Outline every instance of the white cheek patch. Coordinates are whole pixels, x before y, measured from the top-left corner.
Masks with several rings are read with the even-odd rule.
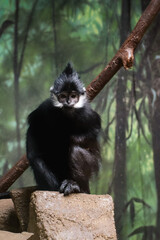
[[[53,105],[56,107],[62,108],[63,106],[63,104],[58,101],[57,96],[53,93],[51,93],[51,98],[53,102]]]
[[[86,93],[83,94],[85,95],[80,95],[79,100],[75,105],[74,103],[74,108],[81,108],[86,104],[87,100]]]

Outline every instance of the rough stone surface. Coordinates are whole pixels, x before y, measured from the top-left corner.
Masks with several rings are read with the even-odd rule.
[[[32,236],[34,234],[25,232],[19,233],[13,233],[5,231],[0,231],[0,239],[3,240],[31,240],[33,239]]]
[[[11,191],[12,200],[13,200],[16,212],[20,223],[21,229],[22,231],[26,231],[28,226],[29,214],[29,205],[30,201],[31,193],[36,190],[36,187],[28,187],[26,188],[16,189]]]
[[[63,195],[56,192],[36,191],[31,195],[30,213],[28,232],[34,232],[34,240],[94,240],[117,240],[116,235],[113,212],[113,203],[112,198],[108,195],[99,195],[77,194],[73,194],[65,198]]]
[[[10,231],[15,232],[20,232],[20,227],[19,223],[14,207],[14,205],[11,199],[3,199],[1,200],[0,201],[0,230]],[[0,239],[4,239],[2,238],[0,238]]]

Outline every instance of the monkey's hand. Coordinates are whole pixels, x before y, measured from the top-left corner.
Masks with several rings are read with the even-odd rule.
[[[80,192],[80,188],[78,184],[74,181],[72,180],[67,180],[67,179],[63,181],[60,187],[60,188],[59,192],[62,193],[64,193],[64,196],[66,196],[72,193],[78,193]]]

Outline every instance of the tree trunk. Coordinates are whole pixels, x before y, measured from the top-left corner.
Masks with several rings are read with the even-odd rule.
[[[141,66],[139,66],[139,72],[138,74],[141,79],[142,72],[142,68],[146,59],[147,55],[150,60],[152,67],[148,65],[146,67],[147,76],[147,80],[145,83],[148,90],[149,96],[149,108],[151,123],[150,121],[151,126],[152,136],[153,160],[154,161],[155,181],[156,185],[157,201],[157,207],[156,228],[156,240],[160,240],[160,176],[160,123],[160,107],[159,82],[160,72],[158,69],[158,65],[156,69],[155,67],[156,65],[156,61],[157,60],[153,61],[152,49],[156,42],[157,40],[157,47],[159,43],[158,35],[159,29],[160,14],[156,19],[155,23],[146,36],[146,49],[143,57],[141,62]],[[142,8],[142,12],[148,4],[150,0],[142,0],[141,2]],[[155,91],[156,97],[156,99],[153,106],[153,100],[151,94],[151,88]]]
[[[24,55],[27,43],[28,35],[29,31],[32,21],[36,7],[36,6],[38,2],[38,0],[35,0],[32,7],[31,11],[28,18],[27,24],[25,30],[23,44],[21,52],[20,59],[18,65],[18,79],[21,73],[23,63]]]
[[[19,56],[18,41],[18,31],[19,13],[19,0],[16,0],[15,3],[15,16],[14,39],[14,52],[13,63],[14,81],[14,90],[15,106],[15,110],[16,128],[16,137],[18,146],[17,149],[17,157],[19,158],[21,154],[21,142],[20,127],[19,108],[19,101],[20,103],[19,94],[19,79],[22,67],[25,49],[26,47],[29,29],[32,21],[33,16],[38,0],[35,0],[30,14],[28,20],[25,32],[25,35],[22,49],[20,58],[20,62],[18,56]]]
[[[20,128],[19,111],[19,84],[18,67],[18,30],[19,12],[19,0],[16,0],[15,3],[15,15],[14,38],[14,52],[13,63],[14,81],[14,90],[15,108],[15,112],[16,126],[16,130],[17,148],[17,158],[19,158],[21,154],[21,143]]]
[[[57,38],[57,34],[56,19],[56,15],[55,4],[55,0],[50,1],[52,2],[52,14],[53,30],[54,46],[54,54],[55,64],[56,74],[58,77],[58,49]]]
[[[159,240],[160,238],[160,96],[157,96],[157,100],[155,102],[154,109],[154,113],[152,119],[152,133],[153,151],[154,162],[155,176],[156,183],[157,201],[157,220],[156,225],[157,233],[156,240]]]
[[[154,98],[152,94],[152,96],[149,101],[150,105],[151,122],[152,136],[153,157],[154,162],[155,178],[156,187],[157,201],[157,207],[156,228],[156,240],[160,240],[160,71],[159,66],[160,64],[159,59],[156,59],[151,50],[149,54],[151,65],[152,63],[151,68],[149,68],[150,79],[152,80],[151,87],[154,92]],[[159,28],[158,24],[160,20],[160,16],[158,16],[157,19],[154,29],[153,29],[156,35],[156,41],[154,41],[154,47],[155,45],[157,50],[159,47],[159,34],[156,34]],[[151,89],[149,89],[150,91],[151,93]]]
[[[118,239],[121,240],[123,239],[122,235],[123,219],[122,214],[123,216],[123,211],[126,201],[126,133],[125,135],[127,118],[126,113],[126,104],[125,100],[126,94],[126,85],[127,77],[128,73],[123,71],[120,71],[118,78],[116,98],[116,125],[115,146],[115,150],[114,179],[113,183],[114,193],[115,217],[115,222],[117,231]],[[121,20],[120,33],[120,44],[122,44],[126,38],[130,29],[130,0],[122,0]]]

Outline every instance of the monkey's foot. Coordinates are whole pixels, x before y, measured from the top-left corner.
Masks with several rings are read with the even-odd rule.
[[[59,192],[62,193],[64,193],[64,196],[66,196],[72,193],[78,193],[80,192],[80,188],[79,186],[75,181],[71,180],[64,180],[61,185],[60,188]]]

